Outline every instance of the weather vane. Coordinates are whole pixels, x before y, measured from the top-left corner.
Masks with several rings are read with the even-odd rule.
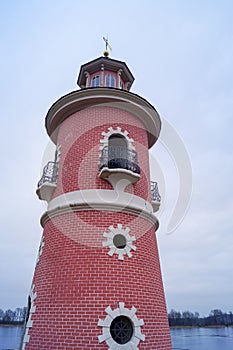
[[[105,55],[103,56],[109,56],[109,53],[108,48],[111,52],[112,50],[112,48],[109,43],[108,38],[108,34],[106,38],[104,36],[103,39],[105,42],[106,48],[103,54]]]

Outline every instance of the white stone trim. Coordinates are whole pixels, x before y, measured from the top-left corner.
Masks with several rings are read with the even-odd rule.
[[[109,137],[115,134],[118,134],[122,136],[127,140],[128,148],[130,150],[135,150],[135,148],[133,145],[134,140],[133,139],[128,137],[128,133],[129,134],[127,130],[123,131],[121,127],[118,126],[116,129],[113,129],[113,127],[109,127],[108,130],[108,132],[102,132],[103,139],[100,139],[101,146],[98,148],[101,150],[103,150],[104,147],[108,146],[108,141]],[[100,155],[101,157],[101,154]]]
[[[136,246],[131,243],[137,240],[136,239],[135,236],[131,236],[129,233],[131,228],[127,227],[123,230],[122,224],[117,224],[117,226],[115,229],[113,225],[109,226],[109,233],[104,231],[103,236],[103,237],[108,239],[102,243],[103,247],[109,247],[110,249],[108,253],[109,256],[113,256],[114,254],[118,255],[118,259],[120,260],[124,260],[124,255],[127,255],[130,259],[132,256],[131,250],[137,251],[136,250]],[[126,245],[125,248],[118,248],[114,243],[114,238],[116,235],[120,235],[124,236],[126,241]]]
[[[105,208],[114,207],[118,207],[118,209],[122,209],[129,206],[133,209],[147,212],[149,214],[153,214],[153,208],[151,204],[143,198],[135,195],[131,193],[111,190],[91,189],[86,190],[80,190],[66,193],[59,196],[53,199],[49,202],[47,210],[55,210],[65,205],[73,206],[74,205],[82,205],[87,204],[93,208],[96,206]]]
[[[141,97],[133,93],[120,89],[115,89],[113,94],[112,89],[101,87],[97,89],[83,89],[67,94],[54,103],[47,113],[46,120],[46,127],[48,134],[54,142],[56,144],[58,126],[67,118],[72,114],[83,108],[98,106],[110,107],[120,109],[130,113],[140,120],[147,130],[148,136],[148,144],[149,148],[153,146],[159,136],[161,128],[161,121],[158,113],[150,103]],[[126,88],[127,82],[125,82],[125,90]]]
[[[56,159],[55,160],[59,166],[59,162],[61,153],[61,145],[60,144],[56,146]]]
[[[145,335],[141,333],[141,328],[144,324],[143,319],[138,319],[136,315],[137,310],[134,306],[130,309],[126,308],[124,302],[119,302],[119,307],[114,310],[113,311],[109,305],[105,310],[107,314],[104,320],[99,319],[98,326],[102,327],[102,335],[98,336],[99,344],[105,341],[108,346],[108,350],[123,350],[121,349],[130,350],[139,350],[138,346],[139,342],[145,340]],[[124,316],[128,317],[131,321],[134,329],[132,338],[128,343],[124,344],[119,344],[115,342],[111,335],[110,331],[110,327],[113,320],[119,316]]]
[[[140,178],[140,174],[138,174],[129,170],[121,168],[110,169],[107,167],[103,167],[99,173],[99,177],[108,181],[112,186],[114,190],[118,192],[123,191],[125,191],[125,188],[130,184],[135,184]]]
[[[59,196],[53,199],[48,203],[47,212],[42,216],[41,221],[42,226],[51,218],[64,213],[68,212],[90,210],[104,210],[119,211],[135,215],[145,219],[156,225],[158,228],[158,219],[154,214],[152,205],[144,199],[131,193],[111,190],[104,190],[90,189],[88,190],[83,190],[70,192]]]
[[[122,69],[119,69],[117,72],[117,88],[121,89],[119,88],[121,88],[120,84],[121,80]]]
[[[100,83],[100,87],[101,87],[105,86],[104,75],[104,64],[101,64],[101,70]]]
[[[34,302],[37,296],[37,293],[33,290],[35,289],[35,285],[32,285],[29,296],[30,296],[31,300],[31,305],[29,313],[29,316],[26,325],[25,332],[22,345],[22,349],[20,350],[25,350],[26,344],[29,343],[30,339],[30,335],[28,334],[29,330],[29,328],[32,328],[33,326],[32,314],[35,313],[36,309]]]
[[[57,185],[56,184],[48,183],[50,182],[45,182],[36,190],[37,196],[38,194],[39,199],[44,200],[48,203],[50,200],[55,189]]]
[[[39,262],[40,256],[42,255],[44,244],[45,246],[44,240],[44,236],[42,236],[39,248],[37,257],[36,264]]]
[[[85,86],[87,89],[90,85],[90,75],[88,71],[85,71],[84,74],[86,78],[86,82]]]

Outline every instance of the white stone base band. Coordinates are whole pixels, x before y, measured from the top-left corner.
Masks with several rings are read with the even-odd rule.
[[[49,202],[47,210],[43,215],[41,219],[41,224],[43,226],[51,218],[64,213],[76,211],[95,210],[103,210],[123,212],[135,215],[148,220],[158,227],[158,219],[154,214],[152,205],[144,199],[136,195],[121,191],[118,192],[113,190],[102,190],[91,189],[87,190],[82,190],[66,193],[55,198]]]

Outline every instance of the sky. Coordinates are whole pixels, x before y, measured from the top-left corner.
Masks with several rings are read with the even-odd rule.
[[[232,18],[233,4],[230,0],[215,1],[154,0],[136,1],[106,1],[52,0],[42,0],[0,1],[1,71],[0,87],[1,91],[1,134],[0,143],[2,167],[0,178],[1,209],[0,222],[0,308],[7,309],[26,305],[42,231],[39,220],[46,207],[45,203],[38,199],[35,192],[43,164],[45,151],[49,141],[44,126],[44,119],[48,109],[60,97],[77,88],[76,83],[80,65],[102,55],[105,46],[102,37],[107,34],[112,48],[111,57],[126,62],[136,79],[131,90],[147,99],[159,112],[165,126],[170,125],[174,135],[181,141],[187,157],[183,164],[176,142],[168,147],[163,141],[167,130],[151,151],[151,158],[158,160],[165,182],[163,197],[163,207],[159,215],[160,227],[157,235],[168,311],[172,308],[180,311],[189,310],[206,316],[212,309],[219,308],[225,311],[232,311],[233,279],[232,255],[233,247],[233,186],[232,182],[233,162],[232,112],[233,108],[233,31]],[[177,228],[169,233],[167,228],[172,214],[189,165],[192,169],[192,175],[187,176],[187,181],[192,180],[192,193],[187,210]],[[156,172],[152,160],[151,176],[156,180]]]

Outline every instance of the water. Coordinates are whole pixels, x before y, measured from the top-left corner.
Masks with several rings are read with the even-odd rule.
[[[171,333],[173,348],[173,350],[223,350],[221,349],[228,350],[233,350],[233,327],[225,327],[223,328],[191,328],[171,329]]]
[[[23,329],[23,327],[15,326],[4,327],[0,326],[0,350],[9,350],[18,349],[20,344],[21,337]]]
[[[224,328],[209,328],[171,329],[171,334],[173,346],[173,350],[233,350],[233,327],[226,327]],[[0,350],[14,350],[19,348],[20,341],[23,328],[21,327],[0,327]]]

